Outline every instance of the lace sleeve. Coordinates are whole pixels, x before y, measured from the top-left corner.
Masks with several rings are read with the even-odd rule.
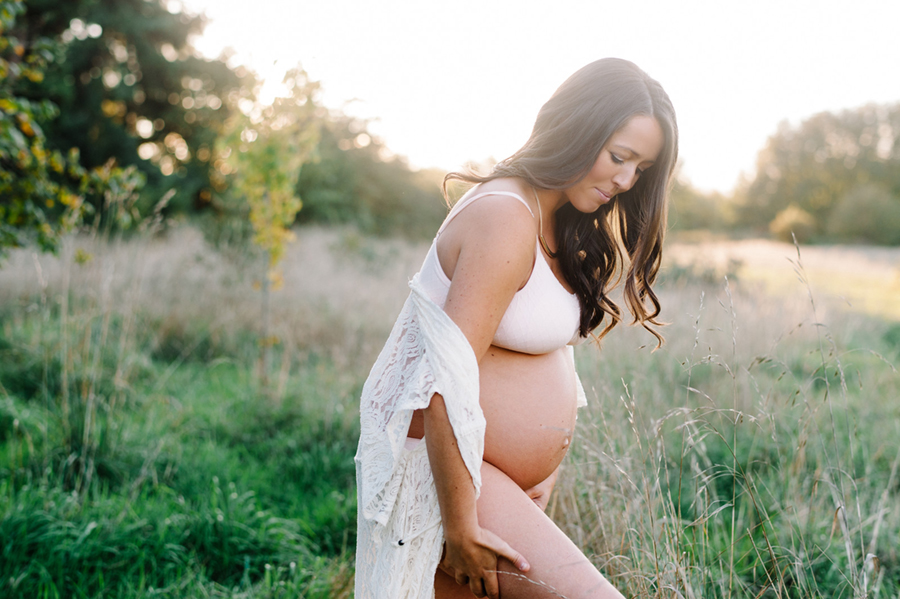
[[[480,473],[485,423],[478,399],[478,373],[477,360],[465,336],[447,315],[419,287],[417,275],[410,284],[412,290],[385,346],[372,369],[364,386],[361,398],[361,435],[356,459],[360,463],[363,480],[359,481],[362,502],[359,508],[362,516],[386,525],[396,496],[396,489],[387,483],[393,478],[414,411],[427,407],[434,393],[441,393],[464,461],[471,475],[477,492],[480,488]]]

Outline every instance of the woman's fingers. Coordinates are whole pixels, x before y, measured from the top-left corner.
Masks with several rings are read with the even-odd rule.
[[[485,585],[482,579],[471,579],[469,582],[469,587],[471,591],[475,596],[480,598],[486,596]]]
[[[530,568],[530,565],[522,555],[503,540],[489,531],[484,531],[492,537],[492,543],[488,547],[499,556],[503,557],[510,561],[516,568],[523,572],[527,572]]]
[[[488,597],[492,599],[499,599],[500,595],[497,566],[498,559],[502,557],[513,563],[518,570],[525,572],[529,570],[530,566],[525,558],[497,535],[486,529],[481,528],[473,543],[466,549],[457,548],[447,544],[439,565],[440,569],[452,577],[459,586],[468,586],[476,597]]]
[[[513,563],[516,568],[523,572],[529,571],[530,566],[525,558],[502,539],[489,531],[483,529],[486,536],[484,543],[485,547],[494,553],[499,557],[503,557]],[[483,580],[478,582],[483,582],[483,594],[478,594],[470,583],[470,588],[477,597],[484,597],[485,595],[491,599],[499,599],[500,595],[499,587],[498,574],[496,569],[485,571]]]
[[[452,578],[455,578],[455,570],[447,565],[443,556],[439,563],[438,568],[446,574]]]
[[[496,572],[486,572],[486,576],[483,580],[483,586],[485,593],[485,595],[479,595],[479,597],[486,596],[492,599],[498,599],[500,595],[499,588],[499,583]]]

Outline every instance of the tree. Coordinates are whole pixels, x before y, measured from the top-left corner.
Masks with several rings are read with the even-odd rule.
[[[843,242],[864,242],[887,245],[900,245],[900,198],[893,196],[880,185],[866,184],[852,189],[839,200],[829,216],[827,230],[830,238]]]
[[[203,17],[171,13],[160,0],[25,0],[28,10],[19,28],[20,38],[48,37],[58,39],[62,55],[47,71],[45,79],[22,86],[22,95],[32,100],[49,99],[61,109],[58,118],[43,123],[49,146],[57,149],[79,148],[82,163],[88,168],[100,166],[113,157],[120,166],[136,165],[148,180],[138,208],[146,214],[170,190],[176,191],[168,203],[168,211],[185,211],[201,206],[210,200],[210,163],[215,142],[230,111],[226,97],[250,82],[249,72],[230,69],[222,60],[207,60],[195,55],[188,38],[202,31]],[[93,198],[99,209],[99,198]]]
[[[298,219],[303,222],[340,223],[354,223],[364,231],[381,235],[398,234],[415,238],[425,238],[432,235],[448,212],[439,188],[444,173],[428,170],[415,172],[399,157],[391,155],[382,142],[367,131],[365,122],[333,111],[322,120],[321,137],[312,160],[303,165],[297,185],[298,194],[304,199],[304,209]]]
[[[729,211],[731,205],[720,193],[703,193],[698,190],[680,176],[676,175],[670,193],[669,227],[674,230],[723,230],[729,225],[731,218]]]
[[[109,162],[88,170],[81,164],[78,149],[73,149],[65,155],[58,149],[50,149],[40,122],[51,123],[60,111],[51,101],[34,100],[17,95],[16,89],[22,80],[40,84],[48,63],[53,60],[58,48],[53,41],[45,37],[20,38],[17,34],[16,21],[26,11],[22,0],[1,0],[0,5],[0,252],[6,248],[25,245],[33,241],[43,250],[55,250],[62,234],[79,223],[89,209],[85,197],[114,198],[129,197],[144,181],[133,169],[120,170]]]
[[[220,139],[216,162],[218,174],[228,177],[230,186],[218,183],[226,192],[221,200],[222,204],[230,206],[232,214],[246,213],[254,231],[253,241],[264,253],[267,268],[262,284],[261,382],[267,388],[270,348],[274,342],[269,333],[269,299],[270,283],[280,284],[280,276],[277,266],[288,244],[294,237],[290,229],[302,204],[296,193],[297,178],[301,167],[317,144],[319,131],[314,98],[319,84],[310,81],[304,70],[297,68],[287,73],[284,82],[291,93],[288,98],[279,98],[270,106],[245,104],[245,112],[236,112],[227,125],[228,133]]]
[[[782,123],[759,155],[755,177],[740,194],[738,215],[739,223],[763,231],[779,212],[792,205],[811,216],[814,223],[812,233],[820,237],[827,234],[828,216],[839,200],[856,187],[870,183],[879,185],[895,196],[900,196],[900,105],[871,105],[835,113],[824,112],[807,119],[798,126]]]

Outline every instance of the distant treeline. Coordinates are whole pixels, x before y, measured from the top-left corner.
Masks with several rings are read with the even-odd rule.
[[[796,126],[783,122],[759,153],[755,174],[741,183],[732,197],[700,193],[684,183],[676,182],[673,191],[673,226],[682,229],[709,229],[741,232],[754,235],[767,234],[790,241],[792,234],[801,242],[856,242],[893,245],[900,244],[900,103],[889,105],[869,105],[836,113],[825,112],[815,115]]]
[[[253,115],[259,82],[245,67],[230,68],[225,59],[211,60],[200,57],[187,40],[204,28],[204,17],[171,12],[162,0],[0,0],[3,16],[0,32],[0,194],[8,206],[0,206],[0,247],[21,241],[24,229],[47,235],[76,196],[83,199],[89,216],[102,220],[110,209],[110,199],[128,198],[129,222],[152,215],[161,220],[183,215],[197,218],[213,237],[246,236],[247,220],[230,182],[223,144],[232,115]],[[756,172],[741,184],[732,197],[702,193],[681,179],[674,184],[671,226],[675,229],[705,229],[816,242],[900,244],[900,104],[818,114],[796,126],[783,123],[760,152]],[[296,218],[299,222],[348,223],[374,234],[427,237],[447,212],[439,188],[443,172],[413,170],[366,129],[366,123],[318,104],[317,85],[311,84],[308,98],[316,129],[315,146],[297,175],[296,191],[303,204]],[[111,168],[131,168],[127,193],[111,193],[123,189]]]

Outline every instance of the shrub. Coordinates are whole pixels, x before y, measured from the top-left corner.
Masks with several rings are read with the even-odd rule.
[[[855,187],[841,198],[832,210],[827,221],[827,233],[835,240],[845,242],[861,242],[888,245],[900,245],[900,198],[892,196],[885,188],[872,184]]]
[[[815,229],[815,219],[807,212],[792,204],[777,214],[775,218],[769,225],[769,230],[777,239],[789,242],[793,240],[792,233],[798,242],[805,242],[809,241]]]

